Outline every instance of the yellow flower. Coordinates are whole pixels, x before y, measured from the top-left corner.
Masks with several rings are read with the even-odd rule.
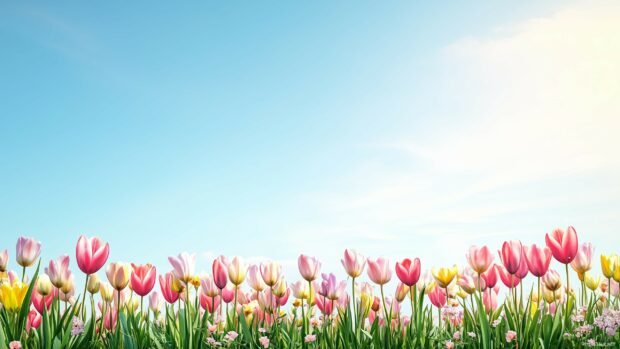
[[[593,291],[594,291],[599,287],[601,280],[600,276],[597,276],[595,277],[589,274],[586,274],[585,279],[585,284],[587,288]]]
[[[454,279],[458,273],[458,269],[456,265],[452,266],[454,267],[448,268],[433,268],[432,271],[433,276],[436,281],[438,286],[442,288],[446,288]]]
[[[18,281],[11,285],[7,283],[3,283],[0,287],[0,301],[4,307],[7,311],[11,312],[19,310],[25,297],[28,290],[28,285]]]
[[[194,276],[189,282],[196,288],[200,287],[200,280],[199,276]]]
[[[617,263],[617,259],[618,259],[617,255],[613,254],[611,255],[601,255],[601,266],[603,275],[608,279],[612,278],[614,275]]]

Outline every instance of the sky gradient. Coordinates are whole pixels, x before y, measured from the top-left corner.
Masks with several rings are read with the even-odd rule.
[[[121,8],[112,3],[0,4],[0,97],[0,249],[8,248],[13,257],[15,241],[21,234],[42,240],[44,261],[68,252],[72,259],[79,234],[99,236],[111,244],[111,261],[153,262],[161,273],[170,268],[165,258],[185,250],[200,255],[198,269],[208,269],[215,255],[241,255],[254,262],[266,256],[283,262],[293,280],[297,255],[303,253],[320,257],[326,270],[338,271],[343,248],[355,248],[366,256],[421,257],[423,268],[465,262],[466,248],[472,244],[498,247],[503,240],[519,238],[526,244],[543,243],[546,232],[571,225],[600,252],[609,252],[620,243],[620,34],[620,7],[617,2],[526,1],[511,9],[507,3],[463,2],[417,4],[413,2],[277,2],[164,4],[126,3]]]

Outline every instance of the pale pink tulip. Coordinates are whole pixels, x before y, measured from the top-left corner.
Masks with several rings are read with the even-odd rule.
[[[479,274],[481,274],[487,271],[493,262],[494,260],[493,254],[492,254],[490,249],[486,246],[480,247],[475,246],[471,246],[468,253],[466,255],[467,260],[472,270]]]
[[[281,265],[274,261],[263,261],[260,266],[260,272],[263,279],[265,283],[268,287],[273,287],[278,281],[280,277],[281,273]]]
[[[252,265],[248,270],[248,277],[247,275],[248,284],[251,288],[258,292],[260,292],[264,290],[267,286],[264,282],[260,273],[259,267],[256,265]]]
[[[314,257],[307,256],[302,253],[298,258],[298,268],[300,273],[305,280],[310,282],[316,279],[320,270],[321,264],[319,260]]]
[[[40,254],[41,243],[33,239],[24,237],[23,236],[18,238],[16,249],[16,261],[20,266],[25,267],[30,267],[36,260]]]
[[[322,274],[322,279],[321,286],[318,292],[321,296],[325,297],[331,300],[336,300],[342,296],[346,288],[346,282],[342,281],[341,282],[337,282],[335,275],[332,273],[328,274]]]
[[[420,277],[421,269],[420,262],[419,258],[414,258],[413,261],[409,258],[405,258],[402,262],[397,262],[395,268],[396,274],[402,283],[410,287],[416,284]]]
[[[560,276],[558,272],[550,268],[544,276],[543,275],[542,281],[546,288],[550,290],[551,291],[558,291],[562,286],[561,280]]]
[[[106,269],[106,275],[110,283],[114,289],[119,290],[123,290],[128,285],[130,278],[130,274],[129,267],[126,263],[120,262],[114,262],[110,263]]]
[[[78,240],[76,247],[76,261],[81,271],[88,275],[94,274],[104,266],[109,256],[109,244],[104,242],[96,237],[88,238],[82,234]]]
[[[194,276],[195,261],[196,257],[195,254],[190,254],[186,252],[182,252],[176,257],[171,256],[168,259],[173,268],[173,273],[176,278],[186,283],[192,280]]]
[[[377,260],[367,259],[368,265],[368,269],[367,273],[370,279],[375,283],[379,285],[383,285],[387,283],[391,280],[392,272],[389,265],[389,260],[388,260],[380,256]]]
[[[580,246],[576,255],[574,259],[571,263],[571,266],[577,273],[582,275],[588,271],[592,268],[592,259],[594,252],[594,248],[591,243],[584,243],[580,245]]]
[[[71,276],[71,273],[69,269],[69,256],[65,255],[56,260],[51,260],[48,268],[45,268],[45,272],[49,277],[52,284],[56,287],[60,289],[64,287],[68,283]]]
[[[366,263],[366,259],[360,254],[353,250],[346,249],[344,253],[344,257],[341,261],[343,266],[344,266],[345,270],[350,277],[355,278],[361,275],[364,269]]]
[[[8,250],[5,249],[1,254],[0,252],[0,273],[5,272],[6,272],[9,259]]]
[[[154,287],[156,279],[157,274],[156,267],[149,263],[142,265],[137,265],[133,263],[131,264],[133,271],[131,277],[131,287],[134,292],[140,296],[146,296]]]
[[[149,308],[154,314],[158,314],[160,311],[162,307],[164,301],[161,295],[156,291],[155,291],[150,294],[149,299]]]
[[[430,301],[434,306],[438,308],[442,308],[446,305],[447,299],[445,289],[444,289],[440,287],[435,287],[428,295]]]
[[[247,273],[247,267],[245,263],[241,257],[234,257],[228,265],[228,276],[230,281],[233,285],[238,286],[242,284],[245,280]]]
[[[499,286],[495,286],[497,287],[486,289],[488,290],[483,293],[483,299],[482,299],[485,310],[488,313],[495,310],[498,306],[498,302]]]
[[[212,298],[220,294],[220,290],[215,283],[210,275],[203,275],[201,278],[201,285],[202,293],[203,293],[207,296]]]
[[[525,252],[525,260],[530,272],[537,277],[542,277],[547,271],[549,267],[552,255],[550,250],[547,246],[540,247],[535,244],[524,248]]]
[[[575,229],[571,226],[569,226],[566,232],[560,228],[555,229],[551,234],[546,234],[545,240],[548,247],[550,248],[555,259],[564,264],[568,264],[573,261],[578,251],[578,238]]]
[[[510,274],[516,274],[519,269],[521,263],[522,251],[522,245],[520,241],[507,241],[503,243],[502,248],[499,253],[500,258],[504,266],[506,271]]]

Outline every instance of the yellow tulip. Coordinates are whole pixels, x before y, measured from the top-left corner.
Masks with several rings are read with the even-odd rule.
[[[12,284],[4,283],[0,286],[0,301],[3,305],[6,310],[10,312],[18,311],[20,309],[25,297],[28,290],[29,285],[28,285],[18,281]]]
[[[114,295],[114,290],[112,286],[108,283],[100,283],[100,290],[101,296],[104,301],[104,302],[108,303],[112,302]]]
[[[433,268],[432,271],[433,276],[436,281],[438,286],[442,288],[446,288],[454,279],[458,273],[458,269],[456,265],[452,266],[454,267],[448,268]]]
[[[612,278],[614,275],[617,263],[617,259],[618,259],[617,255],[613,254],[611,255],[601,255],[601,266],[603,275],[608,279]]]
[[[592,291],[594,291],[599,287],[601,280],[600,276],[597,276],[595,277],[589,274],[586,274],[585,279],[585,283],[586,287]]]
[[[614,267],[613,278],[616,282],[620,282],[620,263],[618,263],[618,258]]]

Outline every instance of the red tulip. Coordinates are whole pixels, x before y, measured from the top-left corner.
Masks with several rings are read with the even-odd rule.
[[[500,258],[506,270],[510,274],[516,274],[519,269],[521,261],[522,253],[522,245],[520,241],[507,241],[503,243],[502,248],[499,252]]]
[[[102,268],[108,259],[109,253],[109,244],[104,242],[96,237],[88,238],[83,235],[79,238],[76,248],[76,258],[78,266],[82,272],[88,275],[94,274]]]
[[[174,304],[178,300],[179,296],[178,292],[173,291],[172,286],[174,279],[174,275],[169,272],[164,275],[160,275],[159,278],[160,287],[164,298],[169,304]]]
[[[481,275],[481,277],[484,281],[487,288],[492,288],[497,284],[498,278],[498,270],[499,266],[496,264],[494,264],[490,266],[490,267],[486,272]]]
[[[154,287],[156,279],[156,267],[149,263],[144,265],[137,265],[133,263],[132,264],[133,271],[131,275],[131,282],[132,290],[138,295],[143,297],[150,293]]]
[[[225,288],[228,282],[227,266],[222,258],[218,258],[214,260],[212,267],[213,275],[213,280],[218,288],[222,290]]]
[[[44,306],[49,313],[49,311],[53,301],[57,296],[58,290],[53,287],[49,295],[44,296],[40,294],[37,287],[34,287],[32,293],[32,303],[37,311],[41,314],[43,314]]]
[[[41,324],[42,320],[42,316],[37,311],[33,310],[31,310],[28,314],[26,326],[26,331],[29,332],[32,328],[37,329]]]
[[[531,246],[524,248],[525,252],[525,260],[530,272],[536,277],[540,277],[544,276],[549,268],[550,263],[552,255],[551,251],[547,246],[540,247],[535,244]]]
[[[498,271],[500,278],[505,285],[509,288],[513,288],[515,287],[519,284],[520,280],[515,274],[508,273],[508,271],[502,266],[498,266]]]
[[[494,258],[492,254],[490,249],[486,246],[480,247],[475,246],[471,246],[468,253],[466,255],[469,264],[473,271],[479,274],[486,272],[493,262]]]
[[[440,287],[434,287],[434,288],[428,295],[430,301],[435,307],[440,308],[444,307],[446,304],[447,300],[446,293],[444,289]]]
[[[561,228],[555,229],[551,235],[547,233],[545,240],[547,245],[551,250],[553,257],[561,263],[566,264],[570,263],[575,257],[578,251],[578,238],[575,229],[570,225],[565,233]]]
[[[397,262],[395,267],[396,273],[401,282],[406,285],[411,287],[417,283],[420,277],[421,268],[419,258],[415,258],[413,261],[407,258],[406,258],[401,262]]]

